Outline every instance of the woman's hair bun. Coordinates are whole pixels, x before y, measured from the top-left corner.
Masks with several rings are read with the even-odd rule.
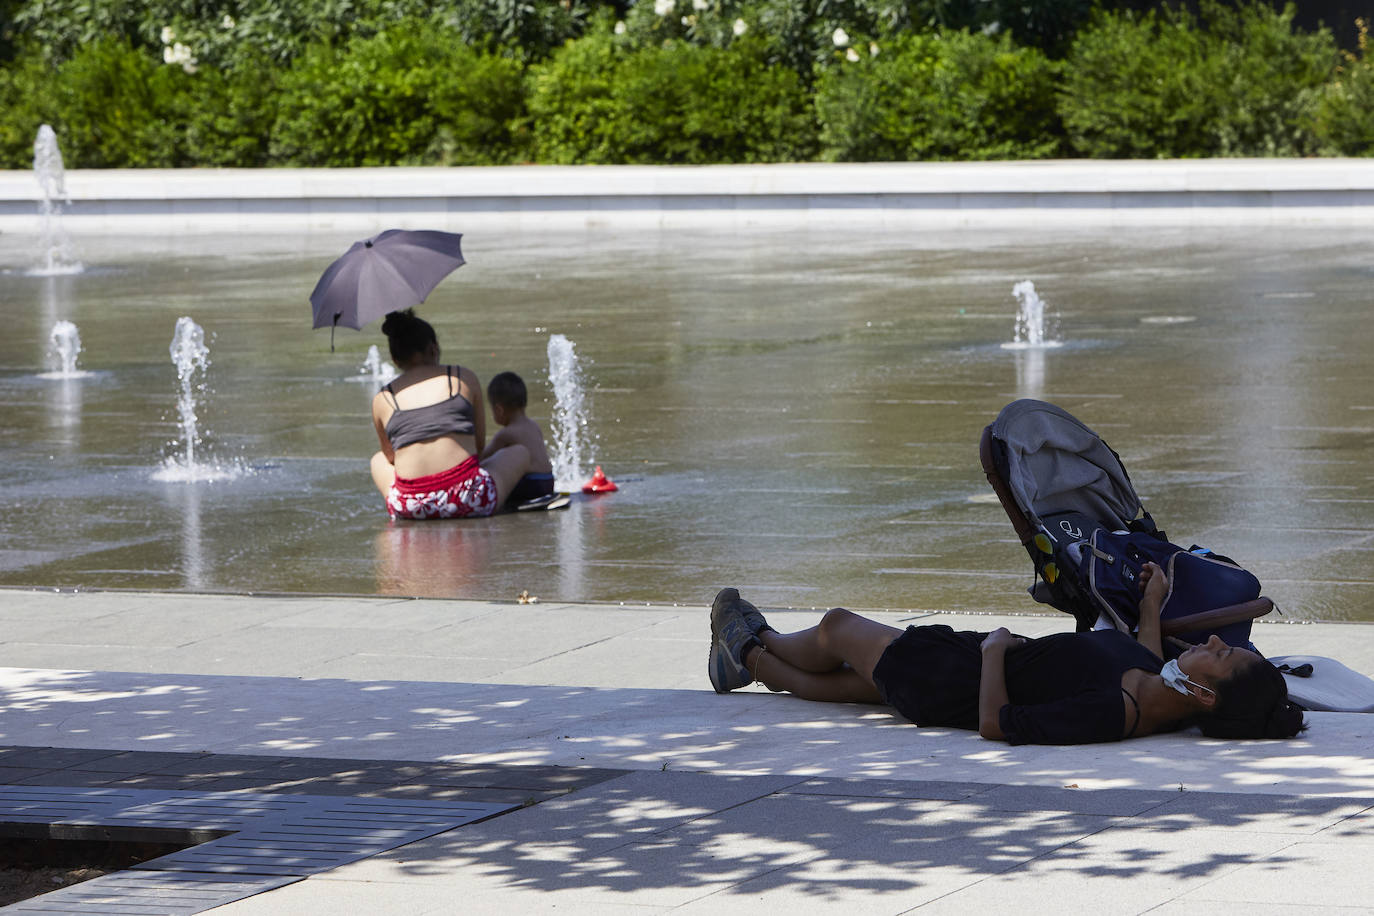
[[[413,307],[398,311],[390,311],[385,317],[381,329],[383,334],[390,337],[402,332],[404,328],[416,319]]]
[[[1302,708],[1290,701],[1285,701],[1275,705],[1271,710],[1265,726],[1265,737],[1274,738],[1286,738],[1295,736],[1305,728]]]

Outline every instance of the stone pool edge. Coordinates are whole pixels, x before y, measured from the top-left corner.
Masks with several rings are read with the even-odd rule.
[[[342,169],[69,170],[65,178],[70,201],[62,206],[63,227],[72,234],[218,232],[247,229],[362,230],[387,224],[442,228],[576,229],[606,226],[714,227],[863,225],[905,227],[1089,225],[1223,225],[1279,223],[1360,223],[1374,218],[1374,159],[1224,159],[1220,160],[991,162],[987,163],[815,163],[703,166],[538,166]],[[0,233],[35,234],[41,229],[39,185],[30,171],[0,171]]]

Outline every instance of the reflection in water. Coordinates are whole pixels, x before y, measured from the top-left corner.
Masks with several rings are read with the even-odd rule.
[[[584,583],[585,564],[584,533],[583,529],[584,513],[596,513],[598,521],[603,513],[595,511],[595,499],[592,506],[580,504],[555,513],[558,517],[556,526],[550,526],[556,538],[556,553],[558,568],[559,596],[571,600],[585,600],[581,597],[586,594]]]
[[[203,547],[202,514],[201,509],[202,494],[200,487],[165,487],[164,493],[169,503],[179,515],[181,524],[180,550],[183,575],[183,587],[192,590],[202,590],[209,586]]]
[[[1041,398],[1045,389],[1045,350],[1039,347],[1031,349],[1022,349],[1015,352],[1016,386],[1017,398]]]
[[[457,522],[414,522],[399,521],[388,524],[375,537],[375,578],[377,594],[423,597],[464,597],[472,594],[473,585],[487,566],[494,529],[488,524]]]
[[[47,425],[57,434],[56,441],[65,453],[73,451],[80,445],[80,432],[83,395],[82,384],[77,379],[65,378],[47,386]]]

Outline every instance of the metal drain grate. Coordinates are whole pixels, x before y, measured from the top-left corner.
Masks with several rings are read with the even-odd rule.
[[[284,885],[313,874],[514,809],[520,805],[336,796],[254,794],[233,792],[201,793],[183,791],[0,786],[0,823],[183,830],[193,834],[227,834],[122,871],[2,908],[6,913],[83,914],[191,914]]]

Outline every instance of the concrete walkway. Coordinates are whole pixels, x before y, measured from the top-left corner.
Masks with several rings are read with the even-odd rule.
[[[322,873],[221,908],[224,913],[695,912],[708,908],[895,913],[910,911],[1201,912],[1243,906],[1261,911],[1374,912],[1374,885],[1365,866],[1374,849],[1374,716],[1314,712],[1307,733],[1289,742],[1218,742],[1189,733],[1077,748],[1007,747],[964,732],[915,729],[881,708],[814,704],[753,688],[723,697],[712,693],[703,670],[709,640],[704,595],[701,609],[353,598],[5,591],[0,596],[0,783],[434,797],[441,793],[528,806]],[[1363,624],[1260,624],[1254,640],[1266,653],[1330,655],[1367,674],[1374,673],[1374,628]],[[1003,625],[1030,636],[1070,628],[1068,617],[924,616],[918,619],[983,630]],[[815,612],[770,612],[780,630],[810,625]],[[896,626],[918,618],[887,614]]]

